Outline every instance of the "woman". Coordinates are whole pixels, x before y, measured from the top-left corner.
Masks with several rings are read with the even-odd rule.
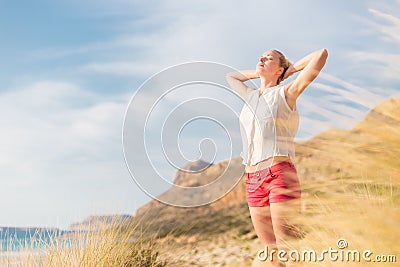
[[[243,144],[243,150],[241,154],[245,166],[247,199],[253,225],[263,248],[267,246],[269,250],[274,249],[285,249],[284,240],[286,219],[294,214],[288,214],[288,210],[293,212],[293,206],[298,212],[300,207],[299,201],[301,193],[294,160],[294,137],[298,129],[298,114],[296,106],[296,101],[306,88],[318,75],[325,64],[328,54],[327,49],[321,49],[306,56],[294,64],[290,63],[281,52],[274,50],[266,51],[259,60],[255,70],[247,70],[229,73],[226,79],[234,91],[242,97],[246,102],[240,115],[240,127]],[[248,86],[243,82],[260,77],[260,88],[256,89]],[[297,72],[301,72],[294,80],[284,85],[280,84],[283,80]],[[273,266],[286,266],[281,262],[273,260]]]

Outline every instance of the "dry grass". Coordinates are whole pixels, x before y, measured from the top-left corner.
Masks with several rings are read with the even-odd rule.
[[[325,194],[321,197],[316,194],[306,194],[303,200],[303,216],[291,219],[306,233],[302,239],[288,239],[287,246],[291,249],[295,249],[300,252],[307,250],[314,250],[319,258],[322,251],[331,249],[339,251],[337,260],[330,260],[326,253],[324,261],[307,260],[295,266],[363,266],[370,264],[377,266],[397,266],[400,259],[400,233],[397,229],[400,219],[399,194],[398,187],[393,184],[382,185],[360,182],[353,186],[345,184],[336,184],[337,193]],[[362,254],[365,250],[369,250],[373,253],[368,257],[373,261],[377,255],[396,255],[395,262],[378,263],[378,262],[367,262],[362,258]],[[360,254],[360,260],[353,260],[351,256],[348,262],[345,254],[352,250],[357,250]],[[348,245],[345,249],[340,249],[337,245],[338,239],[345,239]],[[344,261],[340,260],[341,250],[345,253]]]
[[[36,246],[31,242],[26,242],[24,250],[15,252],[11,251],[2,251],[0,255],[0,266],[38,266],[55,267],[64,266],[79,267],[84,266],[103,267],[161,267],[166,266],[166,262],[159,260],[156,243],[154,239],[148,237],[143,238],[142,233],[136,224],[128,223],[114,222],[94,227],[88,231],[79,231],[73,234],[60,236],[51,236],[50,241],[39,238],[35,238]]]
[[[400,218],[400,185],[394,182],[380,183],[374,182],[362,176],[355,176],[341,180],[319,182],[315,184],[308,182],[303,186],[310,189],[303,194],[302,205],[302,215],[291,219],[292,223],[299,225],[303,235],[302,239],[291,237],[287,239],[287,245],[289,249],[295,249],[300,252],[307,250],[314,250],[319,257],[322,251],[331,249],[346,252],[354,250],[360,251],[360,261],[353,261],[351,257],[349,261],[331,260],[326,254],[324,261],[317,261],[307,260],[292,266],[397,266],[400,259],[400,233],[397,229]],[[167,265],[171,266],[252,266],[252,258],[256,256],[256,252],[261,249],[258,239],[254,239],[254,233],[250,220],[241,220],[239,224],[235,223],[237,218],[248,215],[248,211],[244,208],[238,208],[229,211],[225,210],[219,213],[225,217],[220,221],[218,215],[207,216],[203,219],[205,223],[203,233],[198,236],[189,231],[173,238],[169,246],[174,248],[172,253],[164,250],[160,256],[172,260],[180,260],[179,265]],[[377,255],[396,255],[396,262],[377,263],[367,262],[362,259],[362,254],[365,250],[370,250],[373,254],[369,256],[373,261]],[[208,224],[214,224],[222,230],[218,235],[216,231],[207,239]],[[349,245],[343,250],[338,248],[337,243],[338,239],[345,239]],[[225,225],[229,225],[231,230],[223,230]]]

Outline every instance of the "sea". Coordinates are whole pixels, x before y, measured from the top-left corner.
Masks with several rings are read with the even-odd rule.
[[[50,246],[55,242],[59,242],[60,238],[65,235],[73,233],[73,231],[62,230],[55,228],[44,228],[30,227],[26,228],[16,227],[0,227],[0,251],[5,252],[12,252],[24,250],[33,250],[42,249]],[[68,246],[68,239],[62,239],[65,240],[65,245]]]

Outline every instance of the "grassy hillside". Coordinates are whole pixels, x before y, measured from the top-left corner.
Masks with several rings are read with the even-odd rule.
[[[302,216],[295,219],[305,233],[304,238],[299,239],[293,238],[288,241],[288,246],[299,250],[310,249],[321,251],[330,247],[337,249],[336,243],[339,238],[344,238],[348,243],[348,249],[371,250],[374,254],[397,255],[397,261],[400,261],[400,232],[397,227],[400,216],[400,97],[383,102],[369,113],[364,120],[350,131],[332,129],[304,142],[298,143],[296,149],[296,157],[303,194],[302,199]],[[169,266],[250,266],[253,258],[260,247],[253,231],[245,198],[244,180],[244,176],[234,190],[218,201],[210,205],[196,208],[179,208],[169,206],[153,201],[140,209],[134,220],[140,223],[148,236],[157,236],[163,250],[160,255],[169,261]],[[367,263],[339,262],[326,261],[306,264],[305,266],[363,266]],[[207,176],[211,173],[218,174],[226,164],[226,161],[210,166]],[[243,172],[240,159],[236,157],[237,172]],[[383,266],[396,266],[396,263],[387,263]]]

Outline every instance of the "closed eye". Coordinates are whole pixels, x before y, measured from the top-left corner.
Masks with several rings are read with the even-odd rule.
[[[275,59],[271,56],[265,56],[267,57],[262,57],[259,59],[264,60],[271,60]]]

